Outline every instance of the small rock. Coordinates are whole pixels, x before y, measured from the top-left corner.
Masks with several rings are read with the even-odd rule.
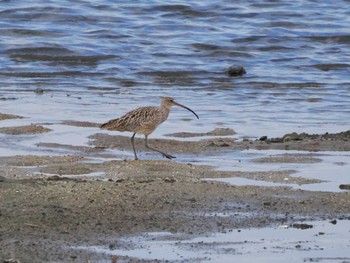
[[[172,183],[176,182],[176,179],[167,177],[162,180],[167,183]]]
[[[343,184],[339,185],[339,188],[343,190],[350,190],[350,184]]]
[[[230,66],[227,71],[228,75],[232,77],[241,76],[247,73],[246,72],[246,71],[243,66]]]
[[[61,177],[57,175],[54,175],[47,178],[47,180],[49,180],[56,181],[61,179]]]
[[[308,229],[313,228],[313,225],[302,223],[296,223],[292,225],[293,228],[300,229],[305,230],[303,229]]]
[[[258,139],[261,141],[266,141],[268,137],[266,136],[262,136]]]
[[[124,179],[117,179],[113,182],[118,183],[124,182]]]
[[[335,219],[333,220],[331,220],[330,223],[335,225],[336,223],[337,225],[337,220]]]

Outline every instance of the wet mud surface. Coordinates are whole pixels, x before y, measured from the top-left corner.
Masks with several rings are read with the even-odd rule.
[[[98,133],[91,136],[89,146],[75,146],[71,145],[39,143],[38,147],[57,149],[62,148],[74,148],[77,154],[60,156],[39,156],[29,155],[0,157],[0,174],[1,222],[0,257],[2,261],[12,258],[21,262],[39,262],[55,261],[64,262],[110,261],[112,257],[108,254],[72,249],[82,244],[91,245],[105,244],[110,236],[115,238],[147,232],[166,232],[193,237],[210,233],[283,224],[293,225],[296,220],[333,220],[350,219],[350,192],[346,190],[337,193],[297,190],[287,187],[237,186],[209,180],[215,178],[240,177],[271,182],[287,182],[301,184],[317,183],[319,180],[293,176],[294,170],[260,171],[254,172],[220,171],[208,166],[162,160],[109,160],[101,158],[110,149],[131,150],[129,137]],[[224,152],[247,149],[294,149],[312,151],[324,150],[331,151],[350,151],[349,131],[337,134],[317,135],[303,135],[299,138],[274,142],[259,139],[238,141],[229,137],[215,137],[205,138],[198,141],[185,141],[153,139],[150,143],[171,153],[200,155],[220,151]],[[296,153],[255,159],[256,163],[319,163],[320,159],[307,152]],[[97,125],[88,123],[70,122],[66,125]],[[136,145],[142,152],[143,140],[138,139]],[[127,257],[118,257],[125,262],[137,262]],[[235,216],[214,216],[226,214]],[[40,131],[40,126],[35,126]]]

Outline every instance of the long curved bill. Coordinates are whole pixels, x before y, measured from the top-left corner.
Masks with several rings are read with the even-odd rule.
[[[197,118],[198,119],[199,119],[198,115],[192,110],[189,108],[185,106],[174,101],[173,100],[173,104],[183,108],[193,113]]]

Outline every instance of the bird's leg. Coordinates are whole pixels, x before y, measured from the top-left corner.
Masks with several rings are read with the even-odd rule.
[[[149,149],[157,152],[162,154],[163,156],[164,157],[168,159],[177,158],[173,156],[165,153],[161,151],[151,147],[148,144],[148,137],[149,136],[145,135],[145,147]]]
[[[134,143],[134,138],[136,134],[137,133],[134,133],[131,138],[131,141],[134,153],[135,159],[135,160],[139,160],[138,159],[135,148]]]

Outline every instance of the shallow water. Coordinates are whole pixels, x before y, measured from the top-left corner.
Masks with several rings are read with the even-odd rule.
[[[219,170],[230,171],[248,172],[269,171],[297,171],[290,176],[321,180],[321,183],[303,184],[300,185],[291,183],[287,180],[283,183],[277,183],[238,177],[211,179],[214,180],[224,182],[235,185],[279,186],[285,186],[303,190],[315,191],[338,192],[345,191],[338,188],[342,184],[350,184],[350,178],[349,174],[350,168],[350,156],[348,152],[333,152],[321,151],[316,153],[312,153],[297,151],[269,150],[247,150],[243,151],[236,151],[206,155],[192,157],[191,161],[197,164],[210,165]],[[294,154],[297,156],[303,155],[320,159],[320,162],[308,162],[304,163],[296,162],[287,163],[283,162],[255,162],[256,159],[270,157],[277,157],[290,156]]]
[[[138,236],[128,237],[116,240],[118,245],[114,248],[101,246],[81,246],[75,248],[81,250],[87,250],[96,253],[103,253],[109,255],[116,255],[132,257],[139,259],[158,260],[168,260],[184,262],[230,262],[234,261],[245,262],[294,262],[346,262],[350,260],[349,255],[350,242],[348,237],[350,232],[349,223],[347,220],[341,221],[337,220],[335,224],[325,221],[301,222],[313,227],[306,229],[298,229],[287,225],[283,225],[272,228],[248,229],[234,230],[231,232],[214,234],[209,236],[192,238],[170,233],[148,233]],[[122,248],[121,244],[127,245],[130,248]],[[109,244],[113,244],[113,239],[111,239]]]
[[[161,96],[172,96],[198,113],[201,119],[196,121],[190,113],[176,108],[170,116],[171,120],[154,133],[155,138],[174,131],[208,131],[219,126],[234,128],[240,136],[278,136],[290,131],[323,132],[341,131],[349,128],[350,121],[350,65],[348,59],[350,55],[349,1],[330,2],[321,0],[311,1],[215,1],[168,1],[165,5],[162,1],[112,2],[107,0],[93,1],[61,1],[56,0],[29,2],[9,0],[0,2],[0,30],[2,37],[0,43],[0,112],[18,114],[29,118],[30,122],[58,122],[68,119],[102,122],[115,117],[135,107],[145,105],[157,105]],[[248,73],[241,77],[229,77],[225,72],[230,65],[243,65]],[[43,88],[44,94],[32,92]]]

